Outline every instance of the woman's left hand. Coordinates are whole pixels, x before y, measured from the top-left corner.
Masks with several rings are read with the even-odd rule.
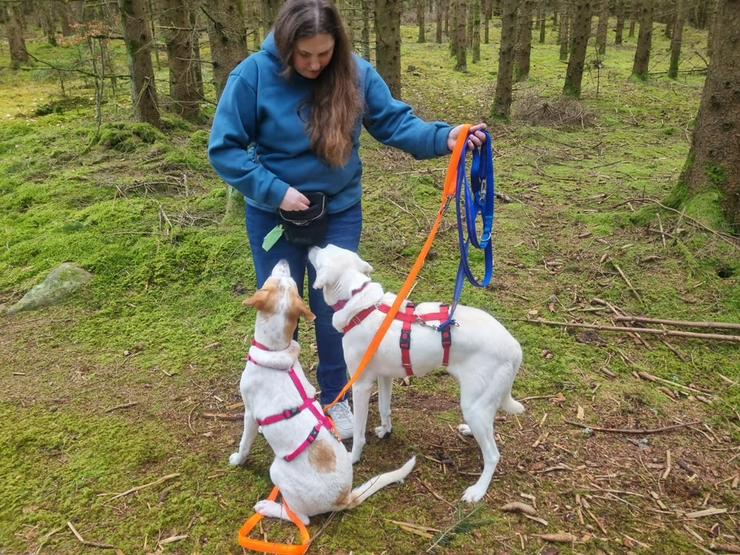
[[[480,147],[486,141],[486,136],[483,131],[487,128],[486,123],[479,123],[479,124],[471,126],[469,131],[468,146],[471,149]],[[460,125],[453,128],[450,132],[448,136],[447,142],[449,150],[453,151],[458,138],[463,129],[464,125]]]

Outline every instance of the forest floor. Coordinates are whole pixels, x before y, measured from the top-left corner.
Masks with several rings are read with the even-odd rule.
[[[590,62],[581,102],[559,100],[564,73],[553,34],[533,48],[531,79],[516,86],[513,122],[494,126],[497,190],[512,200],[496,204],[496,273],[490,289],[465,288],[463,302],[492,312],[522,344],[525,359],[513,389],[527,413],[496,418],[496,434],[502,457],[484,502],[471,506],[458,500],[482,468],[478,445],[454,431],[461,419],[455,380],[442,371],[394,388],[394,431],[389,440],[368,439],[355,484],[417,455],[417,466],[405,484],[388,487],[354,510],[312,518],[313,553],[716,553],[739,547],[739,360],[737,343],[542,325],[537,319],[615,326],[621,314],[690,321],[740,322],[739,249],[716,217],[712,195],[697,200],[682,213],[661,206],[673,188],[687,156],[703,75],[686,71],[676,82],[666,78],[668,41],[655,26],[651,79],[645,84],[629,78],[635,38],[608,50],[599,70]],[[62,97],[57,76],[40,64],[26,71],[0,70],[0,305],[9,306],[63,261],[77,262],[96,276],[86,290],[61,306],[0,318],[0,553],[242,553],[235,536],[255,503],[269,492],[270,448],[259,438],[245,467],[231,469],[226,462],[241,434],[238,382],[255,315],[239,303],[255,286],[240,208],[227,209],[226,189],[209,167],[205,150],[210,129],[166,116],[163,133],[129,121],[126,82],[113,95],[107,83],[98,141],[93,83],[67,77]],[[436,210],[447,160],[419,162],[363,137],[366,221],[361,251],[387,290],[398,290],[424,241]],[[497,61],[496,35],[467,74],[455,73],[445,45],[415,43],[414,28],[404,28],[403,95],[424,118],[474,122],[486,117],[492,97]],[[450,213],[412,296],[416,300],[450,300],[458,257],[453,217]],[[687,29],[682,70],[702,67],[706,35]],[[86,50],[73,45],[55,48],[33,43],[36,57],[72,65]],[[310,327],[302,324],[303,364],[314,380],[315,346]],[[293,541],[293,530],[283,523],[265,522],[260,530],[273,540]],[[512,501],[530,504],[535,514],[508,513],[501,508]],[[694,332],[738,333],[683,327]],[[373,405],[370,426],[378,419]]]

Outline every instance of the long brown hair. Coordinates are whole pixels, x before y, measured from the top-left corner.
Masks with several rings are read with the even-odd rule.
[[[280,9],[274,28],[274,38],[285,69],[284,74],[289,77],[294,70],[291,65],[297,42],[302,39],[309,38],[319,34],[330,34],[335,41],[331,60],[316,80],[311,103],[311,116],[307,126],[313,151],[330,166],[339,167],[348,162],[352,151],[352,133],[361,112],[362,103],[360,95],[356,66],[347,34],[339,12],[331,0],[287,0]]]

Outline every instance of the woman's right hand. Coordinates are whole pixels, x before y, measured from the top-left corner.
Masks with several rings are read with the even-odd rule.
[[[308,209],[310,205],[308,198],[306,197],[296,189],[292,187],[289,187],[279,207],[283,210],[288,211],[300,211]]]

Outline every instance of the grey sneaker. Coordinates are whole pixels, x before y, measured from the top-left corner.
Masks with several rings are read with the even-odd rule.
[[[331,418],[333,420],[336,432],[342,440],[352,438],[353,434],[353,429],[354,423],[353,414],[348,402],[346,400],[336,404],[328,410],[328,414]]]

